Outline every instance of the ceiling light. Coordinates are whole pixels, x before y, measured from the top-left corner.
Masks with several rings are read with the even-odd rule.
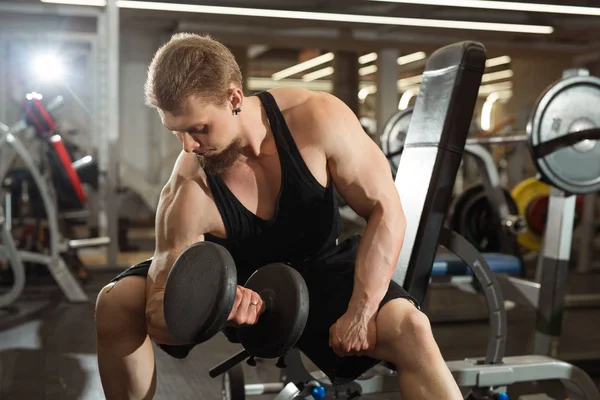
[[[302,77],[303,82],[308,82],[322,78],[333,74],[334,72],[334,68],[332,67],[327,67],[307,74]]]
[[[329,52],[293,66],[277,72],[272,75],[272,79],[278,80],[294,75],[298,73],[333,60],[334,56],[333,52]]]
[[[513,71],[511,70],[504,70],[502,71],[494,72],[483,74],[481,82],[483,83],[488,82],[494,81],[511,78],[513,75]]]
[[[511,62],[511,58],[508,56],[499,56],[501,57],[497,57],[486,60],[486,68],[490,68],[493,67],[500,65],[507,64]]]
[[[479,95],[488,95],[496,91],[502,91],[512,89],[512,86],[513,88],[512,82],[508,81],[509,82],[505,82],[485,85],[480,86],[479,93]]]
[[[378,69],[379,68],[375,65],[371,65],[359,69],[358,72],[360,76],[363,76],[375,73]]]
[[[457,7],[470,8],[477,8],[501,10],[521,11],[532,12],[567,14],[574,14],[590,16],[600,16],[600,8],[596,7],[587,7],[549,4],[541,4],[517,2],[497,1],[471,0],[454,0],[450,1],[446,0],[371,0],[374,1],[413,4]]]
[[[400,65],[404,65],[427,58],[426,57],[426,53],[425,53],[421,51],[403,56],[397,58],[397,64]]]
[[[179,12],[186,12],[202,14],[211,14],[233,16],[257,17],[337,22],[368,24],[425,27],[448,29],[494,31],[539,34],[551,34],[554,29],[550,26],[480,22],[449,20],[443,20],[364,15],[315,12],[265,9],[200,5],[175,3],[167,3],[144,1],[135,1],[117,0],[116,5],[121,8]],[[49,3],[58,1],[64,4],[76,4],[66,2],[66,0],[44,0]]]
[[[379,55],[375,52],[371,52],[371,53],[366,54],[358,58],[359,64],[365,64],[377,60],[378,56]]]
[[[104,0],[41,0],[42,3],[62,4],[71,5],[93,6],[102,7],[106,6],[106,1]]]

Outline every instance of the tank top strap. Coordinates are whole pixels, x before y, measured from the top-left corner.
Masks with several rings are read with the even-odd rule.
[[[306,182],[318,192],[323,192],[323,188],[316,180],[304,161],[283,115],[272,94],[267,91],[256,93],[262,103],[269,121],[282,165],[282,174],[286,173],[290,173]]]

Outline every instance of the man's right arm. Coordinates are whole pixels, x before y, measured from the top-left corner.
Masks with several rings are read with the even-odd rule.
[[[150,337],[158,343],[165,344],[177,344],[168,332],[164,316],[163,306],[164,290],[169,272],[179,255],[192,244],[204,240],[204,233],[210,230],[209,221],[206,204],[208,197],[198,182],[180,177],[174,177],[163,190],[157,211],[156,222],[156,250],[148,274],[146,288],[146,317],[147,331]]]

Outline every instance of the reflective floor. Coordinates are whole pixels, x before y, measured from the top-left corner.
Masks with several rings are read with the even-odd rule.
[[[0,399],[104,399],[97,369],[93,315],[94,309],[93,301],[100,288],[117,273],[94,271],[94,280],[85,286],[91,299],[90,303],[73,305],[64,302],[55,287],[32,289],[10,310],[0,317]],[[485,316],[485,304],[482,298],[460,292],[450,287],[436,286],[430,290],[427,306],[433,323],[434,333],[447,360],[484,355],[487,337],[487,320],[476,316]],[[222,335],[196,347],[186,360],[176,360],[160,350],[156,351],[158,379],[157,399],[220,399],[221,380],[208,377],[208,369],[238,350],[238,345],[228,343]],[[600,359],[599,309],[570,310],[565,314],[563,338],[560,357],[567,360],[588,360],[584,367],[597,376],[596,381],[600,386],[600,368],[595,359]],[[534,313],[516,307],[509,312],[509,331],[507,355],[526,354],[530,342]],[[564,399],[564,392],[558,382],[539,385],[522,385],[511,387],[512,398],[521,393],[533,393],[544,391],[557,399]],[[275,381],[279,371],[270,361],[260,368],[244,367],[248,383]],[[362,397],[366,399],[391,399],[399,397],[391,394],[379,394]],[[273,395],[251,397],[259,400],[273,398]]]

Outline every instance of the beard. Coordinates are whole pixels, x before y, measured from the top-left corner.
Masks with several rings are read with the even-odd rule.
[[[242,152],[241,140],[237,137],[232,143],[227,146],[224,150],[218,153],[209,155],[197,155],[197,158],[200,165],[208,175],[218,175],[237,161]]]

